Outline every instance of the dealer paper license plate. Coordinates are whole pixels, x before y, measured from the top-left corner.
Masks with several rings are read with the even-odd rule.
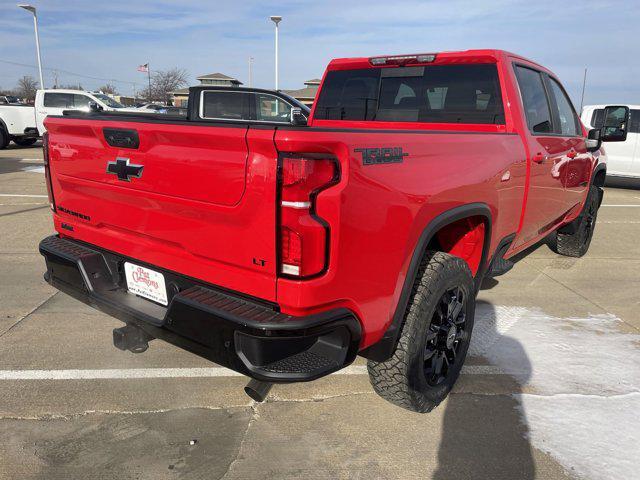
[[[168,305],[167,295],[164,277],[161,273],[155,271],[141,266],[125,262],[125,272],[128,290],[135,294],[166,306]]]

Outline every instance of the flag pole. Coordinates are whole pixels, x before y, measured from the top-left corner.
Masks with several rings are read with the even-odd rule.
[[[147,64],[148,82],[148,89],[149,101],[151,101],[151,87],[150,68],[150,63]]]

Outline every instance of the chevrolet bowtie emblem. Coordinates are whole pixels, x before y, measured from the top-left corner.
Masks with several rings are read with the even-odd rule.
[[[129,164],[129,158],[117,158],[116,161],[112,161],[108,162],[106,172],[110,174],[114,174],[117,175],[118,179],[124,181],[129,181],[132,177],[136,178],[140,178],[144,167],[143,165]]]

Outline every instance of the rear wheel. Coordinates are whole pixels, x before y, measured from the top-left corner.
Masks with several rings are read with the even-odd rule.
[[[556,234],[556,242],[555,247],[556,252],[562,255],[572,257],[581,257],[588,251],[595,226],[600,200],[600,188],[591,184],[589,191],[582,213],[573,223],[573,233],[563,233],[559,230]]]
[[[33,145],[37,140],[37,138],[30,137],[24,138],[18,137],[14,137],[13,140],[17,145],[25,147]]]
[[[386,362],[368,361],[369,377],[375,391],[384,399],[396,405],[415,412],[429,412],[445,399],[458,377],[468,350],[474,320],[475,292],[472,273],[464,260],[442,252],[427,252],[421,264],[405,316],[405,320],[395,352]]]
[[[6,131],[1,127],[0,128],[0,149],[2,149],[6,148],[9,142],[9,137]]]

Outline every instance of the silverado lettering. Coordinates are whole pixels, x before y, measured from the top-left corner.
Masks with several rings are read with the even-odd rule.
[[[39,248],[47,263],[47,282],[126,323],[112,337],[119,349],[142,353],[152,339],[162,339],[252,378],[246,390],[255,400],[263,400],[272,384],[314,380],[346,367],[359,355],[367,358],[372,388],[386,400],[413,411],[430,412],[448,395],[460,373],[472,335],[476,294],[484,278],[505,274],[513,265],[511,258],[552,233],[557,253],[578,258],[587,252],[595,226],[605,176],[598,131],[584,128],[558,79],[551,71],[521,56],[498,50],[473,50],[461,52],[333,60],[328,66],[311,112],[281,92],[239,87],[191,86],[187,118],[112,112],[72,112],[47,118],[44,142],[45,170],[56,235],[43,239]],[[246,105],[278,104],[279,117],[258,118],[257,108],[237,108],[239,118],[225,119],[220,105],[231,107],[229,98],[244,99]],[[101,141],[107,127],[134,141],[129,147],[136,164],[118,157],[122,146]],[[151,277],[136,275],[136,281],[154,280],[154,288],[126,284],[132,265],[142,264]],[[90,204],[94,219],[78,212]],[[125,185],[113,180],[114,173],[121,180],[137,179]],[[144,164],[154,166],[141,177]]]
[[[80,213],[75,211],[70,210],[60,205],[57,205],[56,208],[60,211],[68,215],[70,215],[81,219],[86,221],[90,221],[91,217]],[[67,224],[65,228],[66,228],[71,226]]]

